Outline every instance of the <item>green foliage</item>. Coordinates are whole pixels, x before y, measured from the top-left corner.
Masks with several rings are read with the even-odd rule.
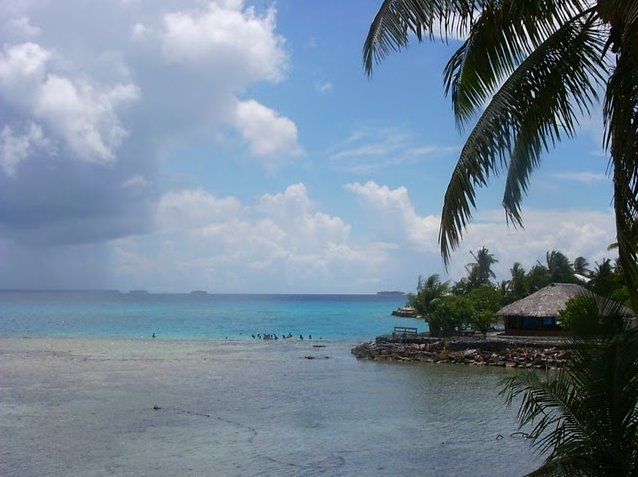
[[[584,257],[580,256],[574,260],[573,265],[574,272],[582,276],[587,277],[590,272],[589,267],[589,263]]]
[[[552,282],[550,274],[548,269],[544,265],[538,264],[531,268],[526,277],[528,294],[533,293],[547,286]]]
[[[475,330],[479,331],[485,335],[497,320],[496,312],[503,306],[503,294],[500,289],[489,285],[484,285],[471,291],[467,296],[472,308],[472,313],[470,317],[469,323]]]
[[[438,280],[438,276],[434,275],[434,278],[423,283],[418,294],[409,303],[415,307],[428,323],[430,332],[434,336],[447,336],[458,334],[469,325],[475,329],[485,334],[496,321],[496,312],[502,306],[503,296],[499,289],[491,285],[485,285],[469,290],[462,294],[453,294],[447,293],[449,289],[447,282],[441,284]],[[433,293],[432,290],[442,290],[446,291],[442,293]],[[440,287],[435,285],[445,285]]]
[[[425,279],[419,277],[417,292],[408,296],[408,303],[428,322],[432,335],[453,335],[468,326],[485,334],[498,320],[496,312],[504,305],[520,299],[550,284],[553,277],[560,282],[565,282],[573,276],[573,270],[568,258],[562,252],[554,251],[545,253],[548,266],[538,263],[527,272],[517,261],[510,270],[512,279],[497,286],[490,283],[479,285],[472,277],[472,271],[478,269],[481,262],[484,270],[491,270],[491,264],[498,262],[484,246],[471,256],[476,260],[468,266],[471,275],[462,278],[452,285],[447,281],[442,283],[438,274],[431,275]],[[607,296],[622,304],[628,304],[628,294],[623,279],[622,269],[617,264],[614,268],[608,258],[601,262],[591,274],[590,289],[600,295]],[[578,300],[572,300],[561,315],[562,326],[573,327],[575,317],[592,315],[594,308],[583,308],[583,304]],[[578,261],[581,272],[588,263],[582,256]],[[484,273],[484,278],[490,274]]]
[[[504,300],[508,304],[523,298],[529,294],[525,270],[519,262],[515,262],[510,270],[511,278],[506,289]]]
[[[557,283],[575,283],[574,272],[572,265],[566,256],[562,252],[557,251],[546,252],[547,269],[549,274],[550,282]]]
[[[424,280],[420,277],[419,277],[416,294],[410,294],[408,297],[408,304],[414,308],[420,316],[427,317],[433,310],[437,300],[449,292],[449,281],[441,282],[438,274],[433,274]]]
[[[468,286],[471,289],[485,285],[490,284],[490,279],[495,277],[495,275],[491,268],[493,264],[498,262],[485,246],[475,252],[469,252],[474,259],[474,261],[465,267],[468,272]]]
[[[519,401],[518,419],[521,426],[532,426],[533,443],[539,453],[547,456],[543,466],[528,475],[539,476],[638,476],[638,331],[623,325],[619,304],[597,299],[591,294],[573,302],[572,309],[573,313],[590,313],[573,318],[600,325],[592,338],[592,328],[579,328],[569,352],[567,366],[557,371],[540,374],[533,372],[518,374],[506,380],[502,393],[508,405]]]
[[[468,279],[465,277],[463,277],[454,284],[451,288],[451,293],[454,295],[461,296],[467,294],[471,290],[471,286]]]
[[[472,315],[470,322],[472,328],[482,333],[484,338],[497,320],[497,316],[494,312],[486,311],[477,311],[475,310]]]
[[[459,334],[470,320],[474,310],[470,301],[465,296],[454,296],[452,295],[443,297],[438,301],[434,309],[426,318],[430,329],[430,333],[434,336],[450,336],[455,334]]]
[[[610,259],[603,259],[600,263],[596,262],[594,271],[590,273],[591,280],[587,286],[591,291],[601,296],[610,298],[629,307],[632,307],[631,295],[626,285],[627,281],[622,267],[617,260],[614,266]]]
[[[620,329],[624,323],[624,319],[620,315],[619,303],[598,296],[590,293],[585,295],[577,295],[568,300],[566,304],[565,309],[560,312],[560,322],[561,326],[569,330],[574,336],[590,338],[612,334]]]

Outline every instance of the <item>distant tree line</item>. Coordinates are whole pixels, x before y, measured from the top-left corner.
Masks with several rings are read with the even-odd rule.
[[[584,257],[576,257],[572,262],[561,251],[547,251],[544,263],[540,261],[527,270],[517,261],[510,268],[511,278],[497,283],[492,267],[498,261],[485,246],[475,252],[470,252],[473,260],[465,266],[467,274],[455,283],[441,280],[437,273],[424,278],[419,276],[416,292],[408,295],[408,302],[428,324],[431,334],[435,336],[448,336],[458,334],[469,328],[485,334],[497,321],[496,312],[503,306],[523,298],[553,283],[576,283],[599,295],[629,306],[630,300],[623,271],[618,261],[613,262],[607,258],[595,263],[593,269]]]

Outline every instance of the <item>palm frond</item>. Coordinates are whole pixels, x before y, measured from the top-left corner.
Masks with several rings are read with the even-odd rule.
[[[363,47],[363,58],[364,68],[367,74],[371,76],[374,65],[380,63],[386,55],[392,52],[401,50],[407,46],[410,34],[415,35],[419,42],[426,37],[433,38],[438,35],[445,39],[448,35],[459,35],[468,27],[475,15],[489,0],[385,0],[382,4],[371,25]]]
[[[557,2],[553,0],[504,0],[485,7],[472,25],[469,37],[462,47],[452,56],[444,71],[444,81],[447,94],[451,94],[453,107],[459,128],[477,112],[502,81],[506,77],[539,45],[562,25],[586,11],[586,4],[581,0],[576,0]]]
[[[545,464],[529,475],[635,475],[638,463],[638,331],[628,328],[624,328],[608,335],[602,335],[597,339],[576,340],[569,350],[569,366],[543,378],[534,372],[518,375],[507,380],[501,393],[509,406],[518,398],[522,399],[517,416],[522,427],[533,425],[532,435],[537,453],[547,456]],[[621,318],[620,307],[608,301],[602,301],[592,295],[590,300],[595,300],[593,314],[602,314],[606,319]]]
[[[595,83],[601,78],[590,74],[602,68],[600,53],[605,44],[594,25],[595,17],[586,21],[576,19],[563,25],[532,52],[515,70],[496,93],[472,130],[462,150],[445,195],[439,238],[444,263],[448,264],[451,251],[458,246],[464,229],[471,219],[471,211],[475,206],[476,195],[475,186],[486,186],[491,175],[499,175],[509,162],[510,167],[504,200],[507,216],[516,224],[520,224],[520,201],[526,188],[529,174],[538,163],[541,153],[563,137],[573,135],[580,113],[587,113],[592,102],[596,97]]]

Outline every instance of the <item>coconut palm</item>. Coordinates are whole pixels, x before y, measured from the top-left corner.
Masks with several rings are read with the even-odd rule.
[[[515,262],[510,270],[511,276],[508,285],[508,290],[507,299],[508,303],[521,299],[528,295],[526,275],[525,270],[519,262]]]
[[[588,261],[584,257],[580,256],[574,260],[573,265],[574,272],[580,276],[587,277],[590,272],[589,265]]]
[[[470,288],[475,288],[484,285],[490,284],[490,278],[494,278],[495,275],[491,268],[493,264],[498,262],[485,246],[475,252],[469,252],[474,259],[474,262],[467,264],[465,268],[469,272],[468,279]]]
[[[620,260],[632,294],[634,307],[638,308],[638,173],[638,0],[384,0],[372,24],[363,48],[364,66],[367,73],[390,52],[404,49],[413,35],[418,40],[467,35],[467,39],[452,56],[444,71],[445,92],[450,95],[458,127],[462,128],[478,117],[462,149],[445,194],[439,238],[443,259],[447,265],[451,252],[458,246],[476,203],[476,188],[486,185],[491,175],[506,174],[503,203],[507,219],[517,226],[522,226],[521,205],[532,172],[540,163],[541,155],[561,140],[575,136],[579,119],[598,103],[598,91],[604,91],[602,110],[605,121],[604,144],[610,154],[610,171],[613,181],[617,240]]]
[[[523,373],[508,379],[502,393],[508,404],[521,398],[518,416],[521,426],[531,426],[533,442],[539,452],[547,456],[543,465],[529,476],[638,476],[638,331],[623,326],[622,309],[617,303],[597,299],[593,294],[582,298],[588,302],[584,307],[591,311],[582,317],[584,326],[575,327],[586,332],[575,339],[573,347],[569,351],[568,366],[554,373]]]
[[[439,274],[432,274],[424,280],[420,276],[419,278],[417,288],[417,293],[409,296],[409,303],[417,312],[420,316],[427,317],[432,312],[437,300],[449,292],[449,281],[441,282]]]
[[[563,253],[554,250],[550,252],[546,252],[546,256],[547,268],[549,271],[551,281],[557,283],[569,283],[574,282],[574,271],[569,260]]]

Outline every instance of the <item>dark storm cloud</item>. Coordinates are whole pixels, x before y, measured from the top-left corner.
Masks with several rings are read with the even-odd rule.
[[[0,287],[20,287],[97,286],[107,274],[109,249],[115,239],[157,232],[156,211],[159,198],[176,185],[175,177],[160,174],[163,162],[190,140],[211,143],[220,124],[231,126],[223,134],[228,143],[247,144],[257,157],[262,150],[284,155],[297,149],[295,124],[267,107],[245,97],[248,86],[263,81],[276,82],[282,79],[288,62],[282,39],[275,33],[274,10],[257,12],[239,2],[184,2],[180,0],[149,2],[98,0],[70,0],[62,2],[6,0],[0,6]],[[241,116],[242,107],[261,114]]]

